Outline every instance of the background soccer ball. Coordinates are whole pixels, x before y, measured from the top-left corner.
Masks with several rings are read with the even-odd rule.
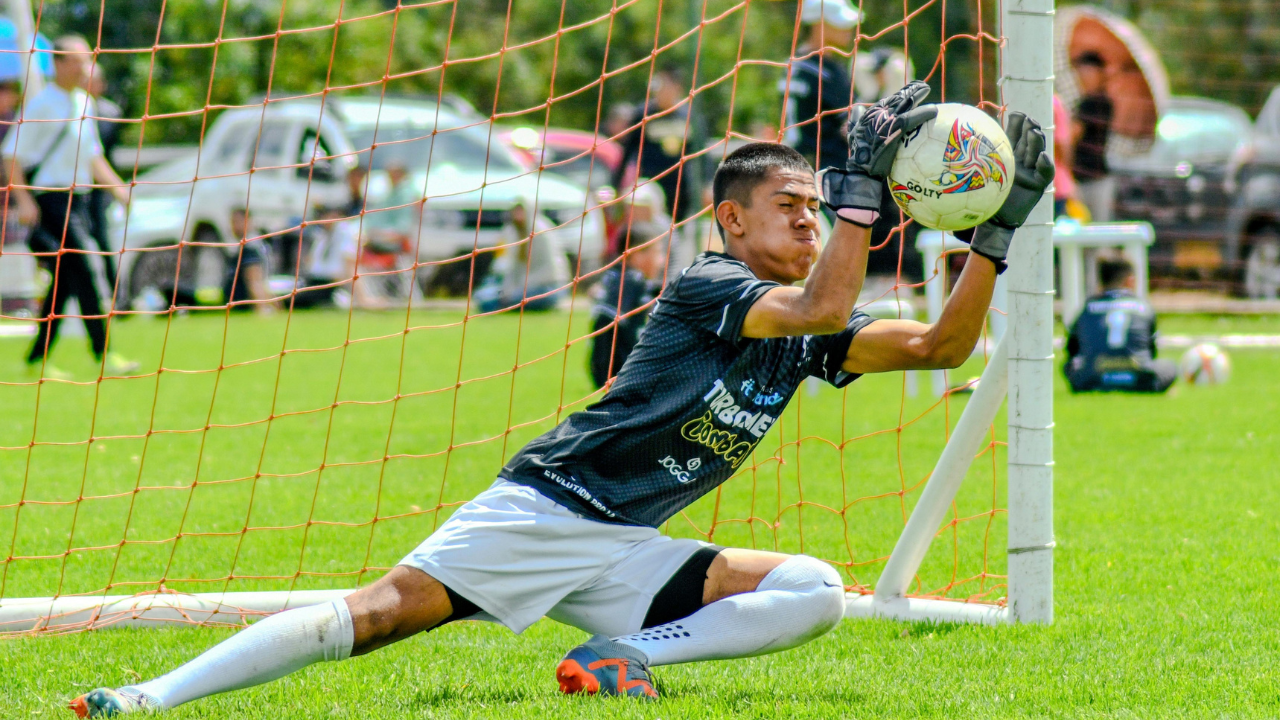
[[[1228,379],[1230,374],[1230,364],[1228,356],[1217,345],[1209,343],[1202,343],[1191,348],[1182,356],[1179,366],[1180,374],[1184,381],[1188,383],[1204,385],[1225,383]]]
[[[1011,146],[999,123],[978,108],[961,104],[939,104],[937,117],[908,134],[897,154],[888,179],[888,185],[894,199],[903,211],[923,226],[939,230],[954,231],[973,227],[987,220],[999,209],[1011,190],[1015,169]]]

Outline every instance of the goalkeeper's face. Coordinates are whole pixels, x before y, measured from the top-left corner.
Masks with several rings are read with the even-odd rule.
[[[807,278],[820,250],[818,227],[819,197],[813,173],[790,170],[776,170],[752,190],[749,204],[737,207],[737,227],[728,228],[732,254],[747,263],[760,278],[790,284]]]

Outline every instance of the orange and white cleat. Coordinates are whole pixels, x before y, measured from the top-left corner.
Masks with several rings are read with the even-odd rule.
[[[596,635],[585,643],[571,650],[558,665],[556,674],[561,692],[568,694],[600,694],[626,696],[647,699],[656,699],[658,695],[652,686],[651,677],[647,666],[648,658],[637,649],[612,641],[604,635]]]
[[[120,715],[146,711],[155,707],[149,697],[141,693],[128,693],[105,687],[96,689],[76,698],[69,703],[69,707],[80,718],[112,717]]]

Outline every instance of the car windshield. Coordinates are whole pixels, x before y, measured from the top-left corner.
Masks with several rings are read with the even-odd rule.
[[[425,171],[428,167],[438,168],[448,165],[480,172],[487,166],[490,174],[509,175],[517,174],[521,170],[504,148],[494,140],[491,153],[486,148],[487,132],[479,127],[447,130],[443,130],[433,136],[429,127],[405,125],[388,127],[384,125],[377,130],[377,148],[370,153],[367,149],[373,146],[375,132],[373,128],[354,130],[350,134],[354,147],[365,149],[357,155],[360,163],[378,171],[399,162],[411,170]]]
[[[1163,163],[1172,164],[1187,160],[1228,160],[1239,144],[1246,141],[1249,129],[1241,120],[1223,112],[1204,109],[1180,109],[1176,108],[1162,116],[1157,128],[1157,139],[1151,151],[1151,157]]]

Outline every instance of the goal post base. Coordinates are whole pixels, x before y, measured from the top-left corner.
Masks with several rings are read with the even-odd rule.
[[[173,624],[242,626],[250,619],[294,608],[318,604],[348,596],[354,589],[293,591],[206,593],[154,593],[135,595],[21,598],[0,601],[0,635],[39,632],[60,632],[123,627],[150,627]],[[935,599],[901,597],[879,601],[872,595],[847,594],[844,618],[880,618],[904,621],[923,621],[996,625],[1009,622],[1008,607],[994,605]]]
[[[898,597],[887,600],[877,598],[873,595],[848,594],[846,598],[845,619],[869,619],[876,618],[912,622],[922,621],[942,623],[963,623],[987,625],[999,625],[1009,622],[1008,608],[1003,606],[939,599]]]
[[[323,590],[207,593],[191,594],[169,592],[132,595],[42,597],[0,600],[0,635],[37,632],[64,632],[112,627],[153,626],[168,624],[221,625],[243,626],[251,617],[260,617],[288,609],[313,605],[344,597],[355,590]]]

